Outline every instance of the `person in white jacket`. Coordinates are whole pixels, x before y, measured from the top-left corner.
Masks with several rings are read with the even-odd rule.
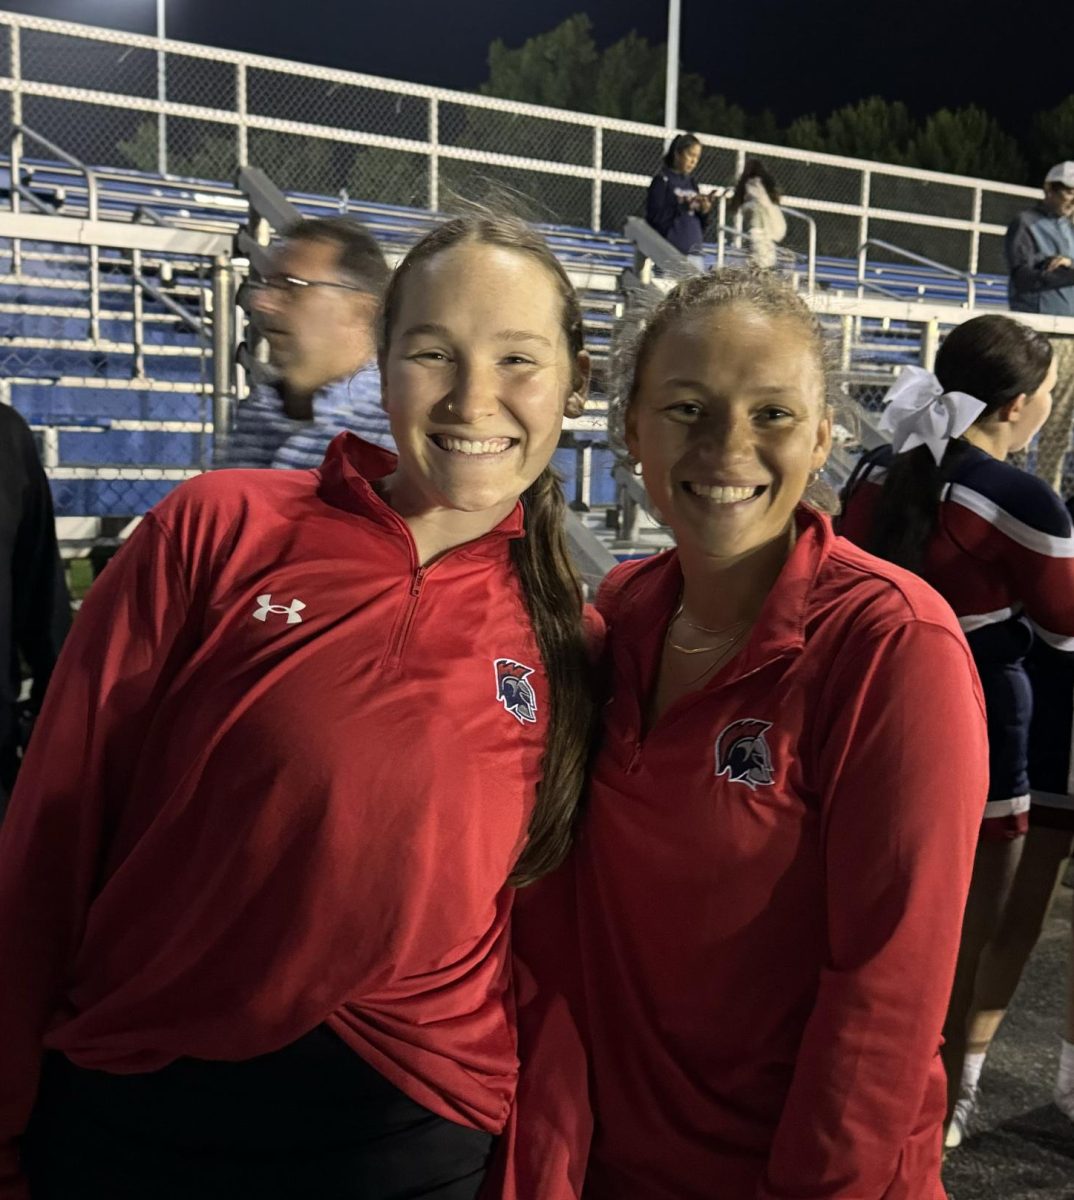
[[[777,246],[786,236],[786,222],[780,207],[781,193],[773,177],[758,159],[750,159],[747,163],[735,187],[730,206],[731,217],[741,211],[746,219],[749,235],[749,258],[755,266],[766,269],[774,268],[777,263]]]

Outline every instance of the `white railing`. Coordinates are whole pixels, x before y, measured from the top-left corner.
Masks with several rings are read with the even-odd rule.
[[[600,229],[621,229],[626,216],[643,210],[644,192],[670,131],[662,128],[185,43],[0,12],[0,60],[6,61],[0,91],[8,95],[12,125],[26,124],[89,163],[157,169],[163,128],[169,171],[201,178],[231,179],[241,165],[261,165],[283,188],[330,194],[343,188],[362,199],[441,208],[452,193],[479,194],[489,180],[530,197],[533,218]],[[807,254],[807,231],[813,229],[820,253],[852,258],[867,240],[887,240],[968,274],[1002,271],[1001,238],[1008,220],[1038,193],[1015,186],[720,137],[716,132],[698,131],[706,149],[699,172],[706,183],[732,184],[748,156],[763,156],[780,181],[788,204],[816,223],[792,230],[791,247]],[[163,61],[167,100],[159,99],[158,64]]]

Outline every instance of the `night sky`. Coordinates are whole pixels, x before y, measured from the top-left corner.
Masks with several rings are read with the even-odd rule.
[[[1074,91],[1074,5],[1053,3],[1019,4],[1006,0],[683,0],[683,64],[706,77],[710,89],[754,112],[770,106],[782,122],[812,110],[822,115],[837,106],[872,94],[905,101],[918,116],[945,106],[977,103],[995,114],[1012,132],[1023,133],[1032,112],[1055,104]],[[514,46],[584,7],[591,17],[598,45],[607,45],[633,28],[657,43],[666,37],[666,0],[414,0],[167,0],[169,37],[442,86],[472,89],[486,77],[487,44],[498,35]],[[155,0],[0,0],[1,9],[149,33],[155,29]],[[1034,47],[1030,24],[1047,39]]]

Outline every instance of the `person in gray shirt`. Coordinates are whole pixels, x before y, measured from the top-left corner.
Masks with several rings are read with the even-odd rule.
[[[1053,165],[1046,175],[1042,201],[1018,214],[1007,229],[1004,246],[1009,270],[1009,304],[1013,311],[1074,317],[1074,170],[1074,160]],[[1036,473],[1067,498],[1072,488],[1064,482],[1064,464],[1070,447],[1071,429],[1074,419],[1074,337],[1050,335],[1058,370],[1057,384],[1053,392],[1053,412],[1040,434],[1037,447]]]
[[[1042,201],[1018,214],[1008,228],[1005,239],[1005,251],[1010,272],[1009,291],[1010,308],[1015,311],[1074,316],[1074,225],[1070,219],[1074,211],[1074,162],[1063,162],[1053,167],[1046,176]]]

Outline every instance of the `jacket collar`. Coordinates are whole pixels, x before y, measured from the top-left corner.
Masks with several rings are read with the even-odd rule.
[[[834,537],[830,519],[809,505],[800,504],[796,512],[797,536],[795,545],[762,608],[742,662],[743,671],[750,670],[779,655],[800,651],[805,643],[805,627],[809,615],[810,603],[817,577],[832,548]]]
[[[347,432],[341,432],[329,445],[319,471],[318,495],[326,503],[336,508],[363,516],[395,534],[408,530],[405,523],[377,492],[375,484],[392,473],[396,467],[397,455]],[[502,552],[503,543],[525,535],[524,510],[521,500],[502,522],[482,537],[457,548],[461,551],[492,556]]]
[[[829,517],[802,503],[796,513],[798,535],[794,546],[759,614],[749,641],[727,670],[714,675],[714,682],[721,686],[749,674],[777,658],[800,651],[805,643],[805,629],[816,579],[831,550],[835,537]],[[678,556],[672,551],[648,586],[637,593],[632,609],[631,632],[627,638],[636,645],[633,652],[624,647],[631,657],[637,657],[641,680],[653,679],[661,650],[664,632],[682,589],[682,576]]]

